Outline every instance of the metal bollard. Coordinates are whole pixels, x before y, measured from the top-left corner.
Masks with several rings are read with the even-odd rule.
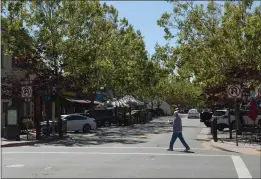
[[[216,117],[213,121],[213,129],[212,134],[213,132],[213,138],[214,142],[217,142],[218,141],[217,136],[217,120]]]

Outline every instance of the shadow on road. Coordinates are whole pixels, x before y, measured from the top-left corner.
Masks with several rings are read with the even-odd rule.
[[[88,138],[85,136],[80,136],[80,135],[76,137],[71,137],[71,138],[54,142],[50,143],[45,143],[44,145],[64,146],[70,147],[74,146],[78,146],[95,145],[99,145],[109,143],[113,143],[130,144],[134,144],[143,143],[146,141],[139,140],[121,139],[116,139],[110,138],[112,139],[107,138],[103,138],[99,139],[90,137]]]
[[[134,144],[145,143],[149,140],[147,135],[154,134],[160,134],[165,133],[172,132],[172,128],[170,124],[169,124],[165,121],[151,121],[150,123],[144,124],[138,124],[131,126],[124,126],[126,127],[118,126],[113,126],[106,128],[100,128],[96,130],[98,131],[87,134],[81,133],[68,133],[69,137],[68,139],[42,144],[45,145],[66,146],[70,147],[71,146],[75,146],[98,145],[111,143],[126,144]]]
[[[203,128],[200,126],[183,126],[183,128]]]
[[[177,152],[188,153],[196,153],[193,151],[179,151]]]

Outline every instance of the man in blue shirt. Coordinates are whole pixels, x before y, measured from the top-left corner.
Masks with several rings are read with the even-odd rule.
[[[182,132],[182,122],[177,110],[174,113],[173,128],[173,132],[169,147],[167,150],[169,151],[173,151],[173,146],[177,138],[179,138],[181,142],[184,146],[186,148],[185,151],[189,151],[190,149],[190,148],[183,137]]]

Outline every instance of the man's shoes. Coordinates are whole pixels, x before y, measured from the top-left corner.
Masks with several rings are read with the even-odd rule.
[[[173,149],[169,148],[165,150],[169,151],[173,151]]]
[[[186,148],[185,151],[186,152],[190,151],[190,148]]]

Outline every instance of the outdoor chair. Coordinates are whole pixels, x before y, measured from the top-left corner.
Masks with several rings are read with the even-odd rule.
[[[250,144],[256,140],[255,133],[255,128],[254,128],[251,126],[243,126],[241,129],[243,141],[244,141],[244,144],[249,143],[250,143]]]

